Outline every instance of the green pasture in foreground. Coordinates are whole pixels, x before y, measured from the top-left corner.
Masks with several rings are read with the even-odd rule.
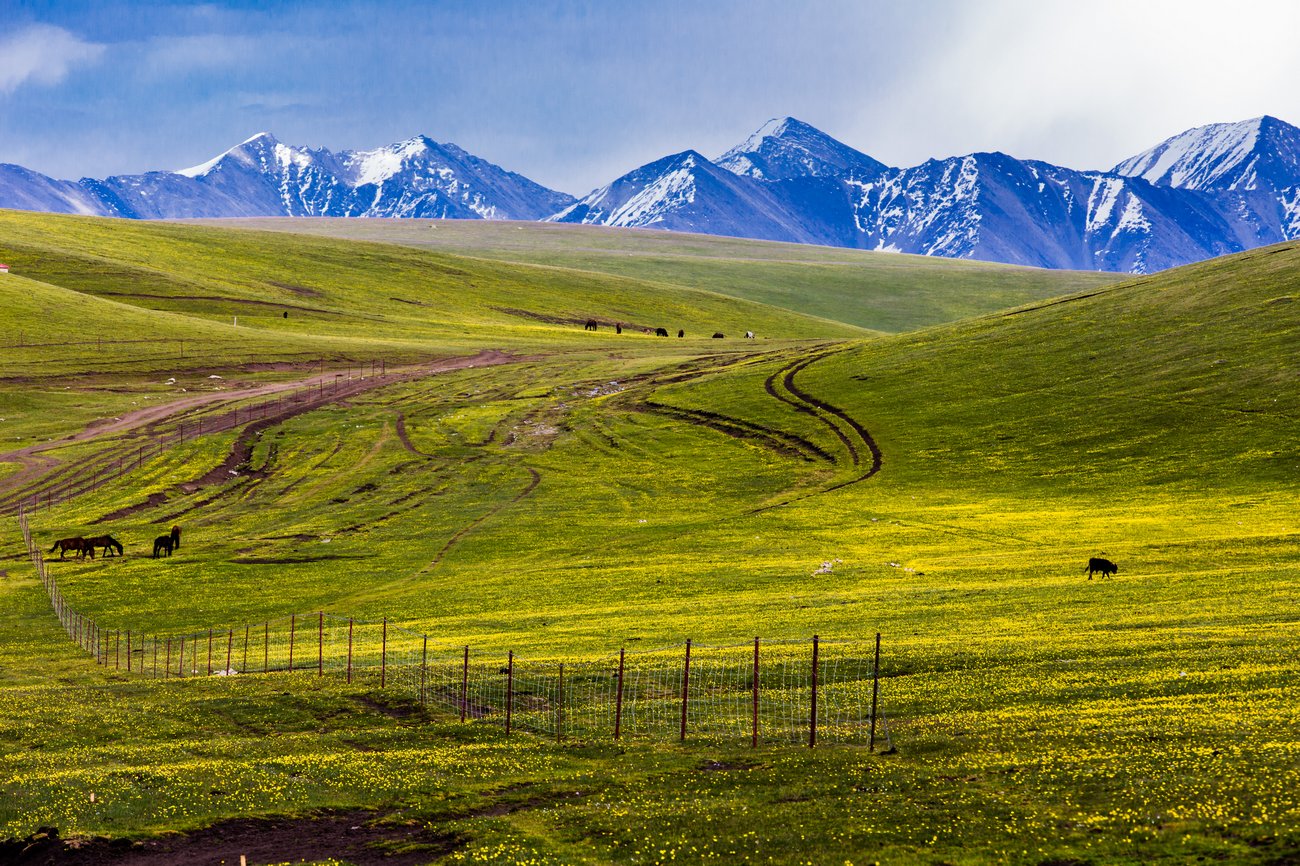
[[[980,262],[650,230],[537,223],[468,220],[252,218],[229,220],[197,220],[192,223],[395,243],[440,252],[497,260],[555,266],[709,291],[885,332],[899,332],[952,321],[1045,298],[1089,290],[1121,280],[1121,275],[1048,270]]]
[[[235,477],[206,488],[191,483],[225,456],[235,433],[191,439],[109,486],[31,518],[38,543],[102,526],[128,544],[125,559],[51,564],[71,604],[113,627],[177,633],[318,609],[377,618],[486,652],[555,659],[591,658],[621,647],[803,636],[885,638],[883,699],[898,754],[871,755],[855,748],[651,741],[555,744],[422,713],[391,693],[293,674],[142,684],[94,666],[61,635],[13,530],[0,537],[0,695],[0,835],[22,835],[47,822],[69,831],[126,835],[192,828],[225,817],[369,806],[453,838],[428,856],[445,862],[1128,863],[1217,861],[1280,864],[1300,856],[1300,741],[1296,733],[1296,594],[1300,579],[1296,365],[1300,248],[1291,244],[1197,265],[1083,296],[885,339],[793,341],[720,346],[639,339],[614,352],[579,333],[537,344],[519,361],[396,384],[267,427]],[[174,521],[185,526],[185,548],[169,561],[147,559],[147,541]],[[1121,564],[1116,578],[1088,581],[1082,567],[1099,554]],[[865,480],[871,451],[846,417],[862,425],[884,454],[880,472]],[[141,508],[106,524],[104,516],[131,504]]]

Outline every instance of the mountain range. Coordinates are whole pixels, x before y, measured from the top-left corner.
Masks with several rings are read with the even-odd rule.
[[[646,164],[579,199],[544,187],[463,150],[422,136],[376,150],[339,152],[288,146],[264,132],[193,168],[72,181],[55,180],[17,165],[0,164],[0,207],[145,219],[253,216],[399,217],[532,220],[660,229],[1002,262],[1043,267],[1145,273],[1300,236],[1300,130],[1271,116],[1234,123],[1212,124],[1181,133],[1104,171],[1082,171],[994,152],[935,159],[908,168],[891,167],[792,117],[773,120],[714,160],[690,149]]]

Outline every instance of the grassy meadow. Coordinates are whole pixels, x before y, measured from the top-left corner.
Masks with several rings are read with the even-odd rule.
[[[917,328],[936,315],[932,294],[890,323],[855,314],[833,322],[848,290],[780,244],[698,253],[711,260],[616,273],[576,258],[586,245],[659,260],[658,236],[559,234],[526,265],[501,225],[456,253],[340,239],[0,212],[0,259],[16,266],[0,283],[0,444],[68,463],[135,446],[150,428],[64,441],[93,422],[203,394],[192,420],[256,388],[385,357],[392,369],[499,348],[509,361],[398,380],[262,427],[185,439],[99,490],[30,515],[37,542],[109,528],[128,547],[124,558],[50,563],[70,604],[114,628],[177,634],[318,610],[390,622],[486,654],[578,661],[640,647],[785,638],[884,639],[882,696],[895,754],[849,746],[653,739],[550,741],[459,721],[378,688],[295,673],[146,682],[94,664],[59,629],[12,520],[0,546],[0,836],[21,837],[47,825],[67,834],[145,838],[251,815],[316,817],[363,808],[401,863],[1288,863],[1300,856],[1300,755],[1295,678],[1300,578],[1300,394],[1294,389],[1300,328],[1300,245],[1282,245],[1121,283],[1002,285],[994,268],[944,303],[979,315]],[[742,280],[768,256],[773,284],[808,266],[806,303],[728,297],[723,275]],[[683,340],[580,330],[587,317],[688,328]],[[65,334],[85,320],[108,323],[98,343],[28,345],[36,328]],[[149,559],[147,542],[173,522],[185,526],[185,546],[170,560]],[[250,456],[224,480],[200,480],[243,440]],[[377,862],[308,848],[266,861]],[[1119,563],[1115,578],[1089,580],[1083,569],[1091,555]]]

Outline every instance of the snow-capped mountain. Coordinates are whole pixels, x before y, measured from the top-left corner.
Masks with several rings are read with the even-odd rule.
[[[1300,236],[1300,129],[1267,116],[1237,123],[1214,124],[1183,132],[1105,172],[1081,171],[997,153],[975,153],[894,169],[792,117],[774,119],[713,161],[692,149],[648,163],[576,200],[474,156],[452,144],[440,144],[422,136],[375,150],[338,152],[289,146],[264,132],[193,168],[70,182],[55,180],[18,166],[0,165],[0,207],[144,218],[250,216],[418,217],[539,220],[660,229],[986,260],[1045,267],[1145,273]]]
[[[137,218],[171,218],[269,216],[426,217],[538,220],[572,203],[573,197],[548,189],[471,154],[453,144],[439,144],[423,136],[372,151],[333,152],[285,145],[268,133],[260,133],[204,163],[180,170],[82,180],[76,184],[27,173],[40,180],[17,176],[18,167],[0,167],[0,206]],[[6,183],[11,176],[22,182]]]

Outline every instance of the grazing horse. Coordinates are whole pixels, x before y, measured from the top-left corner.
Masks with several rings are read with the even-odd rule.
[[[169,534],[157,537],[154,541],[152,558],[158,558],[161,552],[167,556],[171,556],[173,549],[173,536]]]
[[[48,553],[53,553],[56,549],[60,551],[60,560],[63,560],[66,552],[70,550],[77,552],[81,558],[85,556],[85,541],[84,537],[76,537],[57,540]]]
[[[678,338],[684,338],[685,334],[684,329],[679,329],[678,334],[677,333]]]
[[[726,336],[721,332],[715,332],[712,336],[712,338],[717,339],[722,339]]]
[[[1098,572],[1104,577],[1118,573],[1118,566],[1107,559],[1094,557],[1089,559],[1088,565],[1086,569],[1090,580],[1093,578],[1094,572]]]
[[[178,525],[174,525],[171,529],[170,536],[172,543],[172,547],[175,551],[179,549],[181,541],[181,530]]]
[[[100,536],[84,539],[84,545],[90,549],[93,557],[94,548],[103,547],[102,555],[106,557],[110,555],[110,550],[115,550],[117,556],[123,555],[123,548],[121,544],[109,534]]]
[[[595,320],[588,320],[584,326],[584,330],[589,331],[598,331],[598,325]]]
[[[669,336],[668,330],[662,327],[657,327],[654,332],[656,336],[665,337]]]
[[[622,328],[621,323],[617,323],[615,324],[616,334],[621,334],[622,332]]]
[[[746,331],[744,337],[746,339],[753,339],[756,337],[752,331]]]

